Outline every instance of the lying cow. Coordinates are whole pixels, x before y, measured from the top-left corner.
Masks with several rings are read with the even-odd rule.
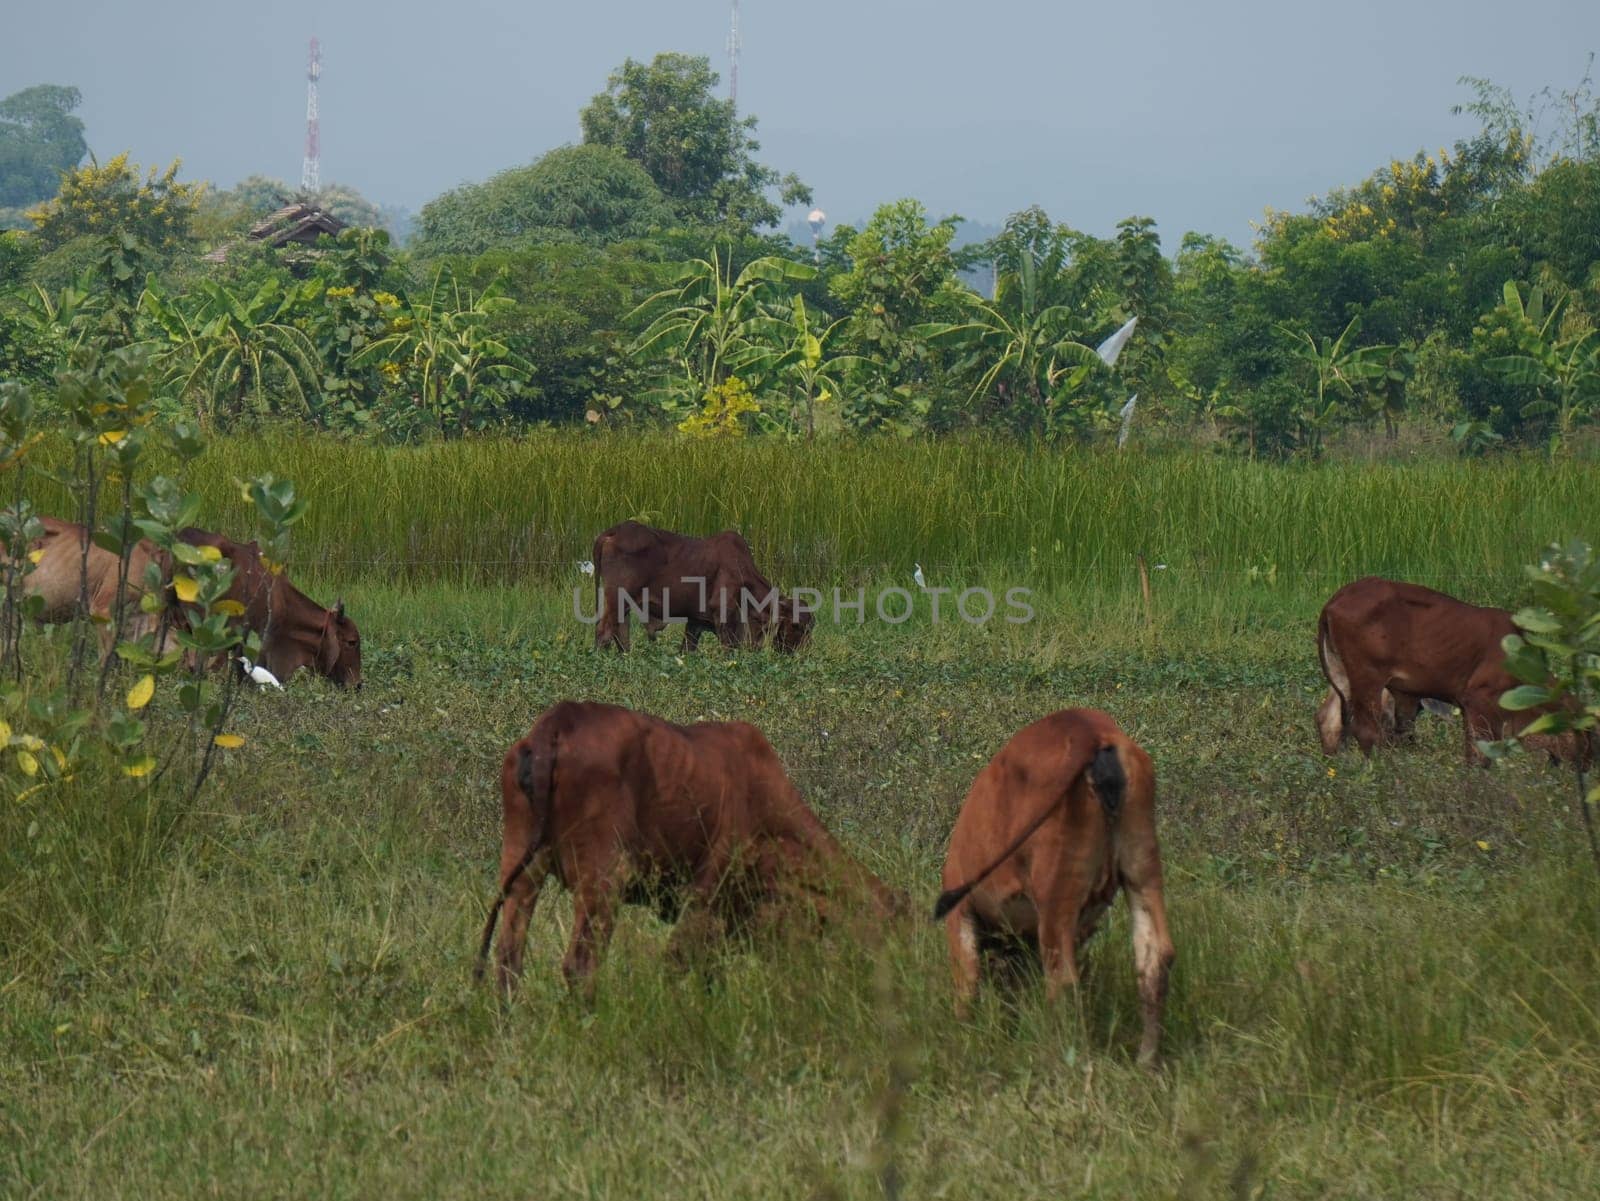
[[[40,620],[48,622],[70,622],[78,611],[84,580],[84,549],[87,542],[87,586],[89,615],[98,627],[103,655],[112,653],[116,639],[115,618],[117,588],[121,569],[120,556],[95,544],[83,525],[42,515],[43,533],[28,544],[30,557],[37,556],[33,569],[22,581],[22,595],[44,597]],[[125,579],[122,638],[131,641],[155,634],[163,650],[172,621],[178,616],[169,593],[158,612],[145,612],[140,603],[147,590],[152,565],[164,591],[171,577],[171,556],[147,539],[140,539],[130,552]]]
[[[1507,610],[1469,604],[1425,587],[1369,576],[1342,587],[1324,606],[1318,624],[1318,654],[1329,691],[1316,716],[1324,752],[1334,755],[1351,735],[1363,751],[1409,736],[1419,707],[1428,701],[1461,708],[1467,761],[1485,763],[1475,741],[1514,736],[1542,711],[1507,711],[1499,705],[1501,695],[1521,683],[1506,670],[1502,639],[1518,632]],[[1531,737],[1528,743],[1561,759],[1583,753],[1575,735]]]
[[[304,666],[342,686],[360,688],[362,682],[360,634],[355,623],[345,614],[343,600],[326,609],[294,587],[284,574],[267,571],[256,542],[239,543],[226,536],[188,527],[178,536],[189,545],[214,547],[234,566],[234,576],[227,597],[244,606],[243,624],[261,638],[260,663],[283,682]]]
[[[744,722],[704,722],[684,727],[614,705],[565,701],[548,709],[504,757],[501,778],[504,819],[499,894],[485,925],[476,968],[481,978],[500,908],[507,911],[497,950],[499,983],[509,988],[520,975],[528,924],[543,883],[552,872],[574,896],[574,922],[562,972],[588,994],[620,901],[654,905],[665,920],[677,919],[672,950],[801,906],[827,919],[836,900],[864,903],[883,916],[903,910],[903,899],[849,857],[813,814],[786,776],[777,755],[758,729]]]
[[[747,541],[732,529],[705,538],[686,536],[626,520],[597,536],[592,551],[598,601],[596,648],[613,645],[622,652],[628,648],[628,610],[644,615],[650,637],[671,620],[685,622],[684,649],[693,650],[702,634],[712,630],[725,646],[757,643],[770,631],[773,646],[786,651],[797,650],[810,637],[812,614],[781,596],[756,567]]]
[[[1076,955],[1120,890],[1128,896],[1143,1026],[1139,1060],[1147,1065],[1157,1059],[1170,966],[1175,956],[1165,916],[1161,862],[1154,822],[1154,775],[1150,757],[1105,714],[1091,709],[1067,709],[1022,728],[979,773],[957,818],[943,872],[943,889],[933,916],[944,919],[955,982],[957,1015],[965,1019],[978,989],[984,952],[1036,952],[1042,961],[1047,997],[1052,1000],[1080,978]]]

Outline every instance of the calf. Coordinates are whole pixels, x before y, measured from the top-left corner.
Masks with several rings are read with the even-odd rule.
[[[849,857],[805,804],[761,731],[744,722],[708,722],[683,726],[613,705],[565,701],[548,709],[504,757],[501,776],[504,822],[499,896],[488,915],[476,969],[481,978],[500,908],[507,909],[497,951],[499,983],[508,989],[520,975],[528,923],[545,879],[552,874],[574,895],[574,924],[562,972],[588,994],[620,900],[654,905],[665,919],[677,918],[673,950],[802,901],[826,919],[836,898],[865,902],[883,916],[902,909],[902,899]]]
[[[1021,729],[979,773],[957,818],[943,872],[943,889],[933,916],[944,919],[954,977],[957,1015],[966,1018],[979,985],[984,951],[1019,948],[1040,955],[1049,1000],[1080,980],[1076,954],[1120,889],[1128,898],[1143,1023],[1139,1060],[1148,1065],[1157,1060],[1170,966],[1175,956],[1165,916],[1161,862],[1154,821],[1154,774],[1150,758],[1107,714],[1089,708],[1058,711]]]
[[[1507,610],[1470,604],[1425,587],[1368,576],[1342,587],[1325,605],[1318,620],[1318,655],[1329,690],[1316,715],[1324,752],[1334,755],[1352,734],[1363,752],[1409,734],[1419,706],[1427,700],[1459,707],[1462,712],[1465,756],[1469,762],[1484,763],[1475,740],[1514,736],[1544,710],[1511,711],[1500,708],[1500,696],[1520,683],[1506,669],[1502,639],[1518,632]],[[1529,737],[1528,744],[1561,759],[1587,755],[1586,740],[1569,735]]]
[[[685,623],[684,649],[693,650],[702,634],[712,630],[725,646],[756,643],[770,633],[772,646],[785,651],[797,650],[808,640],[813,622],[811,614],[790,600],[783,599],[756,566],[747,541],[733,529],[704,538],[687,536],[627,520],[600,533],[592,550],[598,600],[596,647],[611,645],[624,652],[628,647],[628,608],[644,616],[650,637],[671,620]]]

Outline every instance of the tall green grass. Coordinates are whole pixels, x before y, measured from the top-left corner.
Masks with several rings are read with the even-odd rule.
[[[739,527],[780,582],[824,587],[909,572],[914,561],[942,580],[1019,582],[1050,589],[1128,584],[1140,552],[1201,592],[1215,592],[1274,571],[1279,585],[1321,594],[1362,573],[1382,573],[1431,583],[1469,597],[1496,598],[1520,579],[1519,568],[1551,539],[1600,536],[1600,476],[1592,464],[1522,458],[1483,462],[1436,460],[1414,464],[1267,465],[1205,453],[1123,454],[1031,447],[999,440],[887,441],[805,445],[697,442],[671,437],[553,434],[405,448],[286,436],[220,438],[192,468],[192,483],[207,497],[207,520],[230,532],[247,533],[248,509],[233,481],[268,470],[293,478],[311,505],[294,550],[298,566],[329,578],[474,584],[566,581],[600,529],[628,517],[693,533]],[[66,507],[63,489],[35,489],[41,508]]]

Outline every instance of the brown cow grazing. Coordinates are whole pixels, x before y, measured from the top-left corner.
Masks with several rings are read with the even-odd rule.
[[[867,903],[883,916],[903,910],[903,899],[849,857],[802,800],[762,732],[745,722],[705,722],[684,726],[609,704],[563,701],[548,709],[504,757],[501,780],[504,818],[499,894],[484,928],[476,970],[481,978],[500,908],[507,909],[497,951],[499,983],[508,989],[520,975],[528,924],[543,883],[552,872],[574,896],[574,923],[562,970],[569,981],[592,995],[592,976],[611,932],[618,901],[653,904],[665,919],[679,918],[672,940],[673,952],[802,904],[826,920],[835,898]]]
[[[260,663],[285,683],[299,668],[307,667],[342,687],[362,687],[361,642],[356,623],[345,614],[343,600],[326,609],[300,591],[281,573],[270,572],[262,562],[257,542],[239,543],[223,535],[188,527],[178,536],[189,545],[215,547],[234,567],[234,576],[227,597],[244,606],[243,624],[261,638]]]
[[[1316,716],[1324,752],[1334,755],[1351,734],[1364,752],[1409,735],[1419,706],[1426,700],[1460,707],[1463,717],[1465,755],[1469,762],[1486,763],[1475,742],[1515,735],[1543,710],[1511,711],[1500,708],[1499,696],[1521,683],[1505,669],[1504,637],[1518,632],[1507,610],[1472,605],[1426,587],[1369,576],[1344,586],[1325,604],[1318,622],[1318,656],[1330,689]],[[1529,744],[1560,759],[1584,753],[1578,737],[1531,736]]]
[[[1128,898],[1143,1023],[1139,1060],[1149,1065],[1158,1057],[1162,1016],[1174,952],[1165,916],[1161,863],[1154,822],[1154,774],[1150,757],[1104,713],[1090,708],[1058,711],[1021,729],[979,773],[957,818],[943,872],[943,889],[933,916],[945,919],[959,1017],[966,1018],[978,988],[984,951],[1036,950],[1042,962],[1048,998],[1055,1000],[1066,986],[1079,983],[1077,952],[1121,889]]]
[[[786,651],[798,650],[809,638],[813,615],[790,599],[783,599],[754,563],[748,542],[733,529],[704,538],[686,536],[627,520],[598,534],[592,550],[598,602],[596,648],[611,644],[621,651],[628,650],[628,611],[644,616],[650,637],[671,620],[685,623],[684,649],[693,650],[704,632],[714,631],[724,646],[757,644],[770,632],[773,647]]]
[[[23,596],[42,596],[45,603],[39,619],[48,622],[70,622],[77,612],[83,583],[85,542],[88,550],[87,575],[89,614],[98,626],[103,655],[112,653],[116,636],[114,623],[120,556],[95,544],[83,525],[51,517],[40,517],[45,532],[29,543],[29,556],[37,556],[33,571],[22,580]],[[127,567],[123,609],[122,637],[133,642],[146,635],[157,634],[163,649],[173,619],[182,617],[173,607],[175,600],[168,595],[160,612],[148,613],[139,604],[147,589],[148,569],[153,563],[164,586],[171,576],[171,556],[147,539],[140,539],[131,550]]]

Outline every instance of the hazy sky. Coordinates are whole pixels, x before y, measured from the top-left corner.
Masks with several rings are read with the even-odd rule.
[[[915,195],[933,210],[991,222],[1033,202],[1077,228],[1104,235],[1126,214],[1154,215],[1170,251],[1190,227],[1245,240],[1264,206],[1298,208],[1309,194],[1356,181],[1393,156],[1449,144],[1475,128],[1448,108],[1468,96],[1457,76],[1490,76],[1519,94],[1579,81],[1590,49],[1600,49],[1598,0],[1323,0],[1118,0],[1093,6],[1040,0],[813,0],[805,5],[743,0],[740,110],[759,115],[764,162],[801,174],[833,220],[861,219],[883,201]],[[43,0],[0,0],[0,96],[41,81],[79,86],[90,147],[102,158],[126,149],[146,165],[182,156],[186,173],[226,185],[257,171],[297,183],[302,159],[306,40],[315,33],[323,42],[322,179],[353,184],[376,201],[418,207],[439,192],[579,139],[577,112],[622,60],[668,50],[709,54],[726,81],[727,0],[454,0],[323,0]]]

